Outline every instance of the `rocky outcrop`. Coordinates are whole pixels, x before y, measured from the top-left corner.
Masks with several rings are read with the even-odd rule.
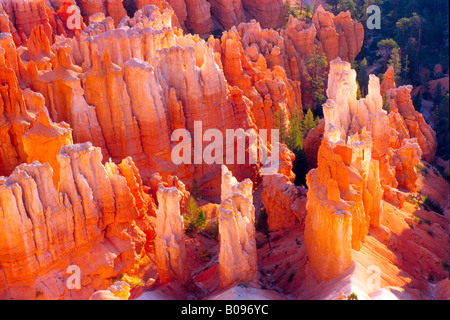
[[[322,118],[316,128],[311,129],[308,133],[303,143],[303,149],[305,153],[307,159],[308,167],[312,169],[317,167],[317,158],[318,152],[324,133],[325,122]]]
[[[384,74],[384,78],[381,83],[380,89],[380,93],[383,97],[386,93],[386,92],[392,89],[396,89],[395,79],[395,75],[393,66],[389,66],[387,70]]]
[[[404,139],[400,148],[395,151],[395,155],[391,161],[396,171],[396,179],[398,182],[398,186],[414,192],[416,191],[416,182],[417,178],[416,165],[421,161],[422,152],[420,147],[417,142],[417,139]]]
[[[392,124],[396,124],[394,128],[400,136],[405,131],[403,128],[407,129],[410,138],[416,138],[422,152],[422,158],[431,163],[433,161],[436,153],[437,147],[436,133],[424,119],[423,115],[415,109],[411,99],[411,95],[412,85],[407,85],[396,88],[386,91],[387,98],[391,106],[391,112],[390,117],[398,119],[397,112],[403,119],[403,121],[392,121]],[[401,136],[396,139],[400,140]]]
[[[362,25],[353,21],[349,12],[343,13],[336,16],[324,10],[320,5],[313,17],[313,22],[309,24],[290,16],[285,28],[278,31],[262,28],[263,23],[259,20],[248,23],[241,23],[238,27],[244,50],[253,57],[252,61],[257,61],[259,54],[263,56],[267,62],[267,66],[272,69],[276,65],[285,69],[288,79],[302,83],[301,90],[301,97],[304,107],[314,107],[308,88],[309,84],[309,76],[306,63],[317,46],[318,53],[325,52],[328,62],[340,56],[343,60],[350,61],[358,54],[362,46],[364,35],[364,31]],[[322,71],[326,73],[326,68]]]
[[[211,34],[213,30],[213,22],[211,16],[211,5],[208,1],[204,0],[185,0],[187,15],[185,25],[188,30],[205,38]]]
[[[336,16],[332,13],[324,10],[320,4],[313,17],[313,22],[317,31],[317,37],[320,41],[328,61],[334,60],[335,58],[339,57],[344,60],[351,62],[359,52],[362,46],[364,38],[364,29],[362,24],[353,20],[349,11],[341,12]]]
[[[254,116],[256,125],[260,128],[273,128],[273,115],[281,109],[287,114],[288,118],[302,104],[300,82],[289,80],[285,70],[281,66],[277,65],[269,66],[269,62],[260,52],[257,46],[252,45],[248,42],[253,32],[263,33],[260,28],[255,32],[253,24],[241,24],[238,29],[234,28],[222,35],[220,52],[222,59],[222,64],[225,76],[230,85],[234,86],[240,89],[245,96],[252,102],[251,110]],[[271,50],[275,56],[276,47],[264,48],[264,50]]]
[[[253,205],[253,200],[252,191],[253,185],[249,178],[239,183],[225,166],[222,166],[222,190],[221,194],[222,200],[219,210],[219,268],[220,286],[224,289],[240,282],[244,283],[255,280],[257,268],[257,256],[255,234],[255,209]]]
[[[294,185],[295,175],[292,171],[292,164],[295,159],[295,155],[284,145],[280,145],[280,167],[277,174],[271,175],[263,175],[263,180],[261,196],[261,201],[265,209],[268,216],[267,222],[270,230],[274,231],[290,227],[297,223],[304,223],[306,212],[306,196],[307,190],[301,187]]]
[[[32,29],[36,26],[42,25],[45,29],[48,37],[52,40],[53,27],[50,24],[50,18],[52,10],[46,5],[46,1],[42,0],[33,1],[27,0],[8,0],[2,1],[1,5],[4,11],[9,17],[12,24],[19,34],[21,42],[25,42],[31,33]]]
[[[375,77],[370,78],[369,93],[365,99],[356,100],[356,73],[350,69],[349,63],[336,59],[331,63],[327,93],[329,98],[324,107],[325,124],[324,135],[318,154],[318,168],[310,171],[307,176],[308,193],[307,198],[307,214],[305,228],[305,242],[311,267],[317,279],[322,280],[337,276],[351,265],[351,249],[359,250],[361,244],[368,232],[370,225],[378,226],[381,220],[382,210],[381,204],[382,194],[378,161],[374,159],[374,149],[379,147],[377,123],[388,121],[386,113],[381,108],[381,97],[379,93],[379,83]]]
[[[268,0],[264,0],[256,2],[251,0],[242,0],[242,4],[245,10],[247,10],[255,19],[259,21],[264,28],[270,28],[277,29],[285,24],[285,9],[284,2],[281,0],[272,1]]]
[[[113,285],[109,286],[106,290],[100,290],[95,292],[90,298],[90,300],[127,300],[130,296],[130,286],[127,282],[123,281],[116,281]]]
[[[238,26],[240,22],[245,22],[246,18],[242,4],[241,0],[210,0],[212,16],[218,20],[223,29],[228,30],[233,26]]]
[[[317,158],[318,168],[310,171],[307,176],[308,191],[307,214],[305,230],[305,240],[310,264],[317,279],[322,280],[341,274],[352,263],[351,249],[359,250],[370,226],[376,227],[380,226],[382,215],[382,197],[401,207],[407,195],[396,189],[400,187],[414,191],[417,177],[415,166],[420,160],[423,149],[434,155],[433,147],[436,140],[428,125],[421,126],[420,114],[414,111],[409,95],[410,87],[396,88],[391,84],[384,86],[393,110],[389,115],[382,108],[383,102],[379,80],[376,76],[370,75],[368,95],[364,99],[356,100],[356,72],[351,69],[349,63],[336,59],[330,65],[327,94],[329,99],[323,106],[325,120],[323,137]],[[408,128],[408,123],[411,128],[418,128],[414,131]]]
[[[72,130],[67,123],[56,124],[51,121],[44,104],[44,98],[39,94],[34,93],[27,88],[26,101],[28,110],[36,109],[37,118],[32,127],[23,134],[22,141],[24,150],[27,155],[26,163],[32,163],[36,161],[43,163],[48,163],[53,169],[53,181],[56,187],[59,183],[60,167],[57,159],[57,155],[63,146],[73,145]]]
[[[50,163],[56,172],[54,176],[55,184],[57,184],[59,173],[59,169],[56,156],[62,146],[72,144],[72,131],[67,123],[55,123],[50,119],[43,96],[28,89],[22,91],[19,81],[26,76],[26,69],[16,52],[12,37],[4,34],[0,41],[0,80],[4,86],[0,94],[2,98],[0,105],[0,153],[0,175],[9,175],[18,164],[37,160],[43,163]],[[42,150],[42,146],[47,147]],[[42,30],[40,27],[37,31]]]
[[[52,180],[53,171],[49,164],[42,164],[35,162],[29,165],[23,164],[17,167],[9,177],[0,178],[0,210],[2,218],[0,222],[0,264],[3,281],[0,290],[2,298],[23,298],[27,299],[46,298],[88,298],[94,290],[107,287],[108,279],[130,268],[145,256],[144,246],[147,239],[142,226],[149,227],[147,214],[136,207],[139,200],[135,198],[136,186],[127,184],[132,181],[140,181],[139,175],[125,176],[120,171],[134,172],[132,168],[125,170],[132,163],[129,159],[121,164],[122,168],[110,162],[102,165],[101,149],[85,144],[65,146],[57,156],[60,167],[60,175],[59,188],[55,187]],[[81,269],[81,289],[77,291],[68,290],[65,284],[67,277],[65,270],[73,264]]]
[[[84,72],[77,75],[81,78],[82,94],[87,106],[93,106],[98,124],[95,132],[100,132],[105,144],[100,139],[96,145],[101,146],[105,157],[111,156],[115,160],[129,155],[133,157],[145,181],[148,182],[154,172],[158,172],[164,175],[176,175],[189,186],[195,173],[202,172],[203,181],[198,181],[200,187],[211,195],[218,194],[217,187],[220,183],[217,173],[221,167],[201,164],[195,165],[186,164],[179,166],[174,164],[171,158],[171,151],[173,147],[171,136],[175,129],[187,129],[190,134],[194,134],[194,121],[201,121],[202,133],[211,128],[222,130],[241,127],[245,130],[255,127],[249,101],[237,90],[228,86],[220,61],[214,51],[212,44],[190,35],[186,36],[171,27],[172,10],[163,10],[162,14],[155,6],[146,6],[131,19],[124,18],[116,30],[106,19],[99,22],[93,21],[74,44],[72,53],[74,61],[82,65]],[[242,176],[254,176],[255,169],[251,166],[240,166]],[[74,141],[80,141],[75,133],[78,126],[74,124]],[[155,127],[161,128],[157,133],[153,128]],[[41,92],[48,90],[42,87]],[[146,85],[142,86],[144,80]]]
[[[158,207],[155,232],[156,231],[155,245],[156,263],[161,283],[165,284],[175,280],[185,285],[190,279],[190,271],[187,262],[187,253],[184,240],[184,226],[182,218],[180,214],[180,206],[181,194],[175,187],[167,188],[160,186],[157,193]]]

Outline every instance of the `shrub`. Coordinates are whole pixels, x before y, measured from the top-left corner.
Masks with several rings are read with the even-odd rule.
[[[206,219],[203,209],[199,210],[196,202],[194,198],[195,197],[190,197],[189,203],[187,207],[183,216],[184,223],[186,231],[186,235],[189,232],[192,236],[192,234],[197,232],[199,228],[203,227],[205,225]]]
[[[212,255],[210,250],[204,247],[200,247],[202,248],[199,248],[198,253],[200,257],[203,262],[207,262],[211,260],[211,257]]]
[[[441,215],[443,215],[443,210],[440,205],[439,202],[429,197],[421,197],[426,199],[423,199],[424,205],[426,209],[427,210],[431,209],[433,211]]]
[[[422,223],[422,220],[419,218],[413,215],[409,215],[409,217],[413,219],[415,223],[420,224]]]
[[[204,231],[215,240],[218,240],[219,232],[219,225],[217,221],[211,221],[207,223],[203,230]]]
[[[347,300],[358,300],[358,299],[357,295],[353,292],[348,296],[347,295]]]

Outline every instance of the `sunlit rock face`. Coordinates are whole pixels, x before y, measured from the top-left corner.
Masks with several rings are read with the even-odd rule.
[[[293,287],[303,280],[302,269],[289,281],[285,275],[294,263],[287,251],[320,281],[344,274],[354,260],[355,252],[363,248],[371,226],[376,233],[391,232],[381,225],[385,200],[395,205],[387,208],[399,211],[409,191],[416,191],[419,177],[415,168],[421,159],[433,161],[437,144],[434,132],[412,105],[409,86],[396,87],[392,68],[387,71],[382,84],[371,75],[367,97],[357,100],[356,74],[349,64],[357,55],[363,43],[363,27],[346,12],[334,16],[319,6],[310,23],[290,17],[286,22],[284,1],[208,0],[3,0],[0,5],[0,299],[129,299],[136,293],[124,282],[111,282],[126,273],[152,274],[147,287],[179,285],[185,289],[199,279],[200,296],[209,290],[232,288],[240,283],[259,284],[254,207],[259,204],[255,189],[261,187],[261,202],[267,211],[269,230],[280,236],[276,245],[287,239],[296,247],[286,247],[284,269],[279,284]],[[226,163],[227,129],[253,130],[274,128],[276,115],[283,111],[288,121],[296,111],[312,106],[307,60],[315,50],[330,62],[325,118],[307,137],[303,146],[313,169],[307,176],[308,190],[294,185],[293,153],[280,144],[280,168],[272,175],[262,176],[261,164]],[[431,273],[445,278],[440,264],[446,249],[435,244],[445,238],[444,222],[430,221],[434,239],[411,232],[403,242],[392,237],[402,258],[403,268],[418,278]],[[202,202],[215,201],[206,205],[217,209],[207,218],[218,222],[219,241],[205,236],[206,230],[186,240],[182,215],[196,186]],[[210,140],[203,137],[211,129],[218,129],[216,163],[193,159],[207,153]],[[173,137],[182,131],[186,134],[182,144],[190,162],[175,164],[172,152],[179,142]],[[73,290],[67,283],[69,267],[78,267],[81,272],[81,289]],[[214,259],[200,262],[195,246],[207,245]],[[384,95],[391,106],[390,114],[382,109]],[[270,261],[280,253],[274,245]],[[420,268],[410,263],[423,258]],[[244,147],[246,159],[253,147]],[[80,6],[80,18],[73,5]],[[398,221],[388,227],[395,230]]]
[[[280,166],[277,174],[263,176],[261,200],[268,216],[267,222],[269,229],[274,231],[290,227],[298,223],[304,224],[304,220],[306,215],[306,189],[294,185],[295,175],[292,171],[293,163],[295,156],[285,145],[280,145]]]
[[[253,205],[253,201],[252,190],[253,186],[252,182],[248,179],[238,183],[226,166],[222,166],[222,190],[221,194],[222,200],[219,210],[219,267],[220,287],[226,288],[239,283],[251,282],[255,279],[257,268],[257,258],[255,234],[255,209]]]
[[[395,191],[398,186],[414,190],[417,177],[414,167],[419,162],[423,152],[417,138],[410,140],[411,135],[404,134],[399,142],[391,143],[391,131],[402,132],[404,118],[398,114],[388,115],[382,108],[383,101],[380,92],[380,84],[377,77],[370,75],[368,96],[360,100],[356,100],[356,74],[347,62],[337,59],[331,62],[327,89],[328,101],[323,105],[325,119],[324,134],[317,158],[317,168],[310,171],[307,176],[308,191],[307,212],[305,231],[305,238],[310,264],[317,279],[322,280],[337,276],[351,265],[351,249],[359,250],[370,226],[379,227],[382,216],[382,208],[381,201],[384,197],[400,206],[401,200],[396,200]],[[406,88],[400,88],[388,91],[392,97],[399,97],[400,105],[409,105],[401,99]],[[424,139],[423,144],[426,148],[435,144],[435,139],[430,132],[430,140]],[[392,99],[394,106],[397,100]]]
[[[60,168],[59,183],[56,188],[53,181],[53,170],[50,165],[37,162],[19,165],[11,175],[0,179],[0,210],[2,218],[0,225],[0,260],[2,279],[0,291],[2,297],[35,299],[38,291],[42,298],[52,299],[61,298],[88,298],[96,288],[101,289],[109,277],[114,277],[121,270],[126,270],[138,262],[145,255],[146,229],[152,229],[147,212],[140,209],[145,208],[150,200],[137,183],[141,180],[131,159],[126,159],[119,165],[109,162],[102,164],[101,150],[87,143],[64,146],[56,157]],[[92,286],[84,286],[80,291],[69,292],[65,282],[65,270],[72,265],[79,267],[83,275],[82,282],[92,282]],[[140,202],[141,208],[136,207]]]
[[[155,244],[156,262],[160,279],[162,283],[168,283],[176,280],[183,284],[190,280],[190,271],[187,262],[187,256],[184,238],[184,226],[182,218],[180,214],[180,206],[181,194],[176,187],[167,188],[161,185],[157,192],[158,207],[155,232],[156,232]]]

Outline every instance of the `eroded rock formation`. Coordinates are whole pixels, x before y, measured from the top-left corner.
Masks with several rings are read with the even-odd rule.
[[[219,248],[219,267],[220,287],[226,288],[235,284],[249,282],[255,280],[257,268],[257,258],[255,234],[255,209],[253,205],[253,197],[252,195],[253,183],[248,179],[238,183],[226,166],[222,166],[222,190],[221,194],[222,200],[219,210],[219,235],[220,239]]]
[[[190,279],[190,271],[187,262],[187,255],[184,237],[184,226],[182,218],[180,214],[180,205],[181,195],[177,188],[174,187],[168,188],[160,186],[157,192],[158,207],[155,232],[156,231],[155,245],[156,263],[161,283],[168,283],[172,281],[178,281],[182,284],[186,284]]]
[[[19,165],[10,176],[0,178],[0,235],[0,285],[0,290],[2,298],[50,299],[75,297],[88,298],[93,291],[101,288],[120,271],[130,268],[145,256],[146,229],[152,229],[146,212],[135,205],[141,201],[148,202],[148,196],[140,192],[140,186],[135,183],[141,179],[133,169],[130,158],[118,166],[111,162],[101,163],[102,157],[100,149],[87,143],[65,146],[57,156],[60,167],[60,178],[58,188],[53,183],[53,170],[50,165],[37,162]],[[81,291],[70,291],[66,286],[67,276],[64,271],[72,264],[81,268]]]
[[[304,223],[306,212],[306,194],[307,190],[301,187],[294,185],[295,175],[292,171],[292,164],[295,159],[295,155],[284,145],[280,145],[280,167],[277,173],[273,175],[264,175],[262,179],[263,181],[262,186],[261,201],[265,209],[268,216],[268,221],[269,230],[273,231],[290,227],[297,223]]]
[[[386,111],[382,110],[382,100],[379,80],[374,75],[370,76],[368,95],[364,99],[356,100],[356,72],[351,69],[349,63],[337,59],[331,62],[327,93],[329,99],[324,106],[325,125],[324,134],[317,158],[318,168],[310,171],[307,176],[308,191],[307,212],[305,231],[305,240],[310,264],[315,275],[320,280],[328,279],[343,273],[351,264],[351,248],[358,251],[371,225],[375,227],[380,225],[382,214],[381,201],[384,195],[390,200],[397,200],[401,205],[396,189],[399,185],[414,191],[416,176],[414,167],[418,162],[422,153],[421,146],[407,135],[403,136],[401,144],[394,146],[390,141],[389,124],[396,122],[390,120]],[[392,96],[402,96],[407,87],[390,90]],[[425,146],[434,145],[432,134],[429,141],[424,141]]]

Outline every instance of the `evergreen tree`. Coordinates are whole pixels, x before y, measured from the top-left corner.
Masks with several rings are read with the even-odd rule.
[[[367,93],[369,80],[368,67],[367,59],[365,58],[360,61],[359,62],[355,61],[352,63],[352,67],[357,73],[357,82],[359,85],[361,96],[361,97],[365,97]]]
[[[184,224],[186,231],[186,233],[192,236],[192,233],[197,232],[198,229],[204,225],[205,225],[206,219],[205,214],[203,210],[199,210],[198,207],[196,200],[191,196],[189,200],[189,202],[184,214],[183,215]]]
[[[415,29],[417,36],[418,45],[417,48],[417,55],[419,55],[421,47],[421,37],[422,25],[423,19],[415,12],[413,12],[412,16],[410,19],[411,26]]]
[[[403,17],[396,22],[396,27],[400,30],[401,34],[401,46],[403,50],[406,44],[406,35],[408,32],[408,30],[410,27],[411,22],[409,18]]]
[[[306,137],[308,133],[312,128],[316,127],[316,124],[313,113],[312,112],[309,108],[302,122],[302,127],[303,137]]]
[[[288,135],[287,126],[287,117],[285,111],[281,108],[280,108],[275,112],[274,116],[273,125],[274,123],[274,128],[279,130],[279,141],[284,144],[286,144]]]
[[[385,93],[382,98],[383,100],[383,104],[382,109],[386,111],[387,111],[388,115],[390,113],[391,109],[391,107],[389,99],[386,93]]]
[[[306,60],[306,64],[307,70],[309,75],[307,79],[311,86],[307,89],[313,98],[316,107],[322,105],[326,100],[326,87],[325,89],[326,72],[325,71],[328,65],[325,53],[319,54],[318,46],[315,46],[315,50],[313,54]]]
[[[393,49],[392,50],[392,51],[388,64],[394,68],[394,77],[395,83],[399,84],[401,81],[400,75],[402,70],[402,66],[400,56],[399,50],[400,51],[398,47],[397,47]]]
[[[198,184],[196,178],[195,179],[194,177],[193,182],[192,194],[196,201],[197,200],[199,199],[199,195]]]
[[[442,86],[440,82],[438,82],[435,89],[433,100],[434,106],[439,106],[441,102],[442,96]]]
[[[399,77],[403,80],[402,81],[398,83],[405,84],[406,84],[410,83],[409,79],[410,63],[409,58],[407,53],[406,56],[401,60],[403,61],[402,66],[401,76]]]
[[[422,95],[420,91],[420,89],[413,99],[413,104],[416,111],[421,112],[422,104]]]
[[[295,152],[303,149],[303,138],[302,127],[303,113],[300,107],[297,104],[295,111],[292,116],[289,124],[289,128],[287,140],[287,145],[289,149],[295,153]]]
[[[398,44],[392,39],[390,38],[388,39],[384,39],[378,42],[377,45],[378,51],[377,55],[381,57],[383,62],[383,74],[387,69],[387,64],[388,60],[391,56],[394,49],[398,48]]]

